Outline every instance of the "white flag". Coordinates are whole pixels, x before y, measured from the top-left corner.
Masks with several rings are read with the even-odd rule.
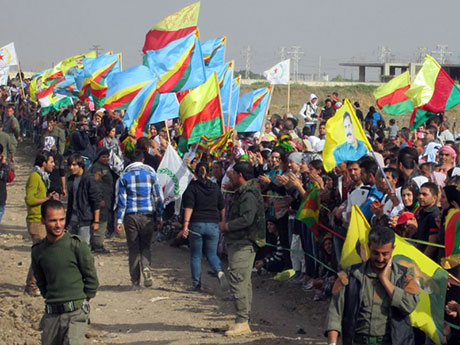
[[[163,191],[164,197],[164,204],[165,206],[171,202],[180,198],[190,182],[193,178],[193,174],[189,170],[173,147],[169,145],[158,168],[157,173],[160,185]]]
[[[18,65],[18,62],[16,53],[14,45],[14,42],[11,43],[1,48],[0,49],[0,67],[13,66]]]
[[[0,86],[5,85],[7,85],[9,73],[9,67],[2,67],[4,68],[0,68]]]
[[[263,73],[267,80],[270,84],[289,84],[290,76],[290,58],[279,63]]]

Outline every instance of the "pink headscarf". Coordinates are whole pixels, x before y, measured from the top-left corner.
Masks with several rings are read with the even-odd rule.
[[[441,147],[438,152],[440,153],[440,152],[444,151],[448,153],[453,156],[455,162],[457,156],[457,152],[452,147],[448,145],[445,145]]]

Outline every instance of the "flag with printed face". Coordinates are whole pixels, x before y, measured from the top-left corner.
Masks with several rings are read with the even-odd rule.
[[[15,49],[14,42],[12,42],[7,45],[0,48],[0,68],[9,66],[13,66],[18,65],[18,61],[17,56]]]
[[[419,298],[419,302],[416,308],[410,315],[410,319],[412,326],[420,329],[428,335],[435,344],[440,344],[443,335],[445,299],[448,279],[448,272],[421,252],[415,247],[403,238],[396,235],[393,253],[393,262],[410,269],[414,273],[414,277],[417,281],[420,288]],[[370,226],[358,206],[353,205],[350,222],[342,252],[340,264],[343,269],[355,264],[366,261],[370,256],[370,252],[368,244],[368,237],[370,230]]]
[[[340,163],[348,161],[357,161],[373,148],[370,144],[349,100],[345,99],[343,106],[337,110],[336,114],[326,122],[326,137],[323,152],[323,164],[326,171],[328,172],[334,169]]]
[[[277,64],[268,70],[263,73],[264,76],[270,84],[289,84],[290,76],[290,59],[287,59]]]
[[[193,178],[193,174],[188,168],[171,145],[169,145],[158,168],[157,173],[159,183],[163,191],[164,199],[164,205],[166,206],[171,202],[179,199],[182,195],[190,182]]]

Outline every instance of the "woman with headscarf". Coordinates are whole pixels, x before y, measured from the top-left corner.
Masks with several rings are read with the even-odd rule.
[[[103,147],[107,148],[110,152],[109,157],[109,166],[111,170],[114,175],[114,178],[118,178],[118,177],[123,170],[124,166],[124,162],[123,155],[119,140],[116,137],[116,127],[110,123],[106,128],[106,133],[105,131],[106,136],[99,142],[98,147]]]
[[[203,246],[209,264],[219,280],[220,285],[222,290],[228,290],[228,283],[222,268],[222,264],[217,254],[217,248],[220,235],[218,225],[219,221],[224,221],[225,217],[225,207],[223,197],[218,185],[210,181],[208,174],[208,166],[206,162],[199,162],[195,170],[196,179],[189,184],[183,195],[182,203],[184,208],[183,230],[177,235],[185,238],[189,237],[190,251],[190,263],[192,279],[192,288],[188,291],[195,292],[201,292],[201,262],[203,250]]]

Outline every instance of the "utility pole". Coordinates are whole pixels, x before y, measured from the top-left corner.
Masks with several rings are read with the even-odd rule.
[[[251,47],[248,45],[242,53],[245,59],[245,79],[248,79],[249,77],[250,68],[251,52]]]
[[[423,46],[417,49],[416,56],[416,61],[419,63],[423,63],[424,60],[428,50],[427,51],[427,47]]]
[[[447,61],[447,57],[448,55],[452,55],[452,52],[448,51],[448,46],[446,45],[437,45],[437,50],[435,51],[431,51],[432,54],[438,54],[439,58],[439,63],[441,64],[445,64]]]
[[[294,64],[293,63],[294,77],[294,81],[298,81],[299,67],[300,56],[306,54],[302,51],[300,46],[292,46],[291,49],[292,50],[287,53],[292,57]]]
[[[283,61],[286,60],[286,47],[280,47],[278,51],[278,53],[279,61]]]
[[[390,62],[391,54],[391,49],[385,46],[381,46],[380,48],[379,46],[379,59],[381,63],[385,63]]]
[[[92,44],[94,45],[89,49],[97,51],[96,52],[96,56],[99,56],[99,53],[102,52],[103,48],[101,48],[101,46],[96,44]]]
[[[318,67],[318,81],[322,80],[321,79],[321,72],[322,58],[323,57],[319,56]]]

